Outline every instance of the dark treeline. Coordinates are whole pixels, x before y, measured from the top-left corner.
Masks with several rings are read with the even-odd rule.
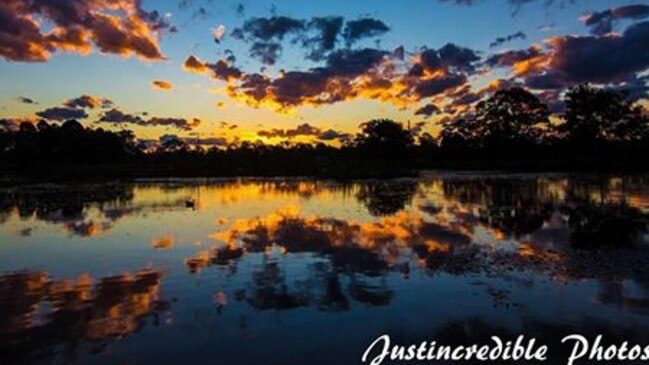
[[[321,144],[283,143],[276,145],[267,145],[261,142],[241,142],[223,147],[204,148],[192,146],[179,139],[167,139],[152,149],[144,149],[131,131],[112,132],[101,129],[86,128],[73,119],[60,125],[41,121],[36,124],[22,123],[17,130],[0,130],[0,163],[5,171],[21,175],[76,176],[167,176],[304,175],[342,177],[400,175],[427,168],[513,169],[530,170],[646,170],[649,147],[649,119],[644,108],[628,100],[624,92],[584,85],[571,88],[564,97],[565,111],[560,118],[550,118],[550,110],[538,97],[520,88],[502,90],[477,104],[473,113],[443,124],[437,138],[428,133],[417,133],[394,121],[383,119],[373,120],[362,124],[359,132],[339,148]]]

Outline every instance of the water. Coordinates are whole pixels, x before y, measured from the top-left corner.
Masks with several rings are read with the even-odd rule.
[[[3,364],[357,364],[369,343],[385,332],[400,342],[431,340],[449,344],[468,344],[484,341],[493,334],[511,338],[521,333],[551,343],[567,333],[605,334],[610,341],[626,340],[649,344],[649,237],[645,231],[649,209],[649,178],[641,176],[569,176],[561,174],[490,174],[430,173],[418,179],[381,180],[346,183],[295,179],[183,180],[142,181],[131,183],[38,184],[4,187],[0,194],[0,353]]]

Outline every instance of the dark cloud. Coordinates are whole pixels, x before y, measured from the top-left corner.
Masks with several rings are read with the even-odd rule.
[[[507,67],[512,66],[520,62],[529,60],[539,56],[542,54],[540,47],[532,46],[527,49],[521,50],[512,50],[503,52],[490,56],[485,62],[488,66],[493,67]]]
[[[18,119],[8,118],[0,118],[0,130],[5,131],[14,131],[18,130],[19,126],[22,121]]]
[[[530,78],[527,83],[529,87],[552,88],[590,82],[603,84],[627,81],[634,78],[637,72],[641,72],[649,68],[649,22],[642,22],[630,26],[619,36],[570,36],[556,37],[549,40],[551,53],[546,70]]]
[[[248,103],[257,104],[268,101],[278,105],[280,109],[304,104],[317,105],[326,104],[344,100],[354,91],[351,85],[352,79],[367,72],[378,64],[389,52],[372,49],[348,50],[337,50],[329,55],[324,66],[315,68],[308,71],[291,71],[282,73],[278,78],[272,79],[260,74],[243,75],[238,86],[231,88],[231,96],[236,98],[243,96]]]
[[[281,43],[287,36],[291,36],[293,42],[297,42],[297,38],[303,34],[306,28],[306,22],[300,19],[296,19],[284,16],[273,16],[267,18],[257,17],[246,20],[242,27],[233,29],[232,36],[236,38],[250,43],[249,55],[253,58],[257,59],[266,65],[274,65],[283,51],[283,47]]]
[[[523,40],[527,38],[526,34],[521,31],[502,37],[498,37],[490,44],[490,48],[493,48],[498,47],[507,42],[513,41],[514,40],[519,39]]]
[[[236,61],[236,56],[235,56],[233,51],[229,49],[225,49],[224,52],[225,58],[228,62],[233,63],[237,62]]]
[[[310,19],[297,19],[284,16],[274,16],[266,18],[257,17],[246,20],[242,26],[232,31],[232,36],[249,44],[249,55],[267,65],[274,65],[282,54],[284,46],[283,42],[288,41],[292,44],[300,44],[306,51],[305,58],[314,61],[322,61],[335,51],[340,37],[344,38],[345,42],[349,46],[363,38],[379,36],[388,31],[389,27],[381,20],[366,18],[345,22],[344,17],[338,16],[314,17]]]
[[[348,21],[345,26],[343,33],[343,36],[348,46],[364,38],[379,36],[389,31],[390,29],[383,21],[371,18],[364,18],[356,20]]]
[[[324,131],[307,123],[304,123],[293,129],[278,129],[264,130],[257,132],[257,135],[261,137],[272,138],[286,138],[291,139],[300,136],[311,136],[317,139],[325,141],[330,141],[337,140],[342,141],[351,138],[351,135],[330,129]]]
[[[177,129],[190,131],[201,123],[201,119],[196,118],[189,119],[183,118],[155,117],[152,117],[142,125],[149,126],[159,126],[172,127]]]
[[[259,60],[266,65],[274,65],[277,61],[281,55],[283,48],[281,44],[276,42],[255,42],[250,46],[249,53],[250,56]]]
[[[37,0],[4,0],[0,6],[0,55],[9,60],[28,62],[44,62],[50,58],[52,52],[59,50],[88,54],[95,47],[103,53],[116,54],[127,57],[134,55],[147,60],[165,59],[158,45],[157,35],[159,31],[173,28],[155,11],[149,12],[142,9],[139,0],[118,0],[110,2],[103,0],[75,0],[59,1]]]
[[[472,72],[475,68],[474,63],[481,59],[476,52],[470,49],[459,46],[449,43],[439,49],[427,49],[421,52],[419,56],[419,62],[414,65],[414,68],[411,68],[411,74],[416,75],[421,75],[424,70],[434,71],[444,69],[450,69],[451,71],[460,70],[458,71]]]
[[[168,142],[170,140],[174,140],[179,141],[187,145],[194,146],[226,146],[229,144],[226,138],[222,137],[206,137],[202,138],[198,137],[183,137],[173,134],[166,134],[159,137],[159,142],[162,143]]]
[[[36,115],[42,118],[49,120],[62,121],[70,119],[84,119],[88,117],[88,115],[83,109],[79,109],[67,107],[53,107],[42,111],[37,112]]]
[[[352,137],[352,135],[347,133],[343,133],[332,129],[327,129],[329,130],[321,131],[318,135],[318,139],[325,141],[329,141],[336,140],[341,141],[341,142],[350,140]]]
[[[238,5],[237,3],[235,10],[237,15],[240,16],[244,16],[245,14],[245,6],[243,4],[239,3]]]
[[[107,108],[113,105],[112,101],[108,99],[89,95],[83,95],[76,98],[70,99],[64,102],[64,106],[71,108],[82,108],[93,109],[97,107]]]
[[[281,137],[282,138],[293,138],[299,136],[313,136],[317,135],[321,130],[306,123],[292,129],[279,129],[263,130],[258,132],[257,135],[262,137],[273,138]]]
[[[462,74],[450,74],[437,78],[421,80],[417,83],[414,89],[414,93],[420,98],[424,98],[441,94],[450,89],[458,87],[466,83],[468,78]]]
[[[341,32],[344,18],[339,16],[330,16],[328,17],[313,17],[308,23],[308,27],[314,35],[306,35],[301,43],[310,50],[306,57],[311,60],[318,61],[324,59],[328,52],[330,52],[336,48],[337,39]]]
[[[33,99],[27,97],[21,96],[17,97],[17,99],[20,103],[27,104],[37,104],[37,102]]]
[[[649,5],[638,4],[636,5],[628,5],[605,10],[600,12],[594,12],[586,15],[581,18],[585,25],[589,27],[592,34],[599,35],[603,35],[612,32],[615,24],[621,20],[626,19],[638,20],[649,17]]]
[[[233,30],[232,35],[237,38],[244,40],[258,41],[256,40],[268,41],[275,40],[280,41],[290,34],[297,34],[305,29],[305,21],[284,16],[274,16],[267,18],[257,17],[246,20],[242,26]]]
[[[574,4],[577,0],[506,0],[514,9],[512,15],[517,14],[520,10],[522,6],[532,3],[537,2],[541,2],[545,8],[549,8],[553,6],[564,7],[569,4]],[[487,1],[488,0],[437,0],[444,3],[449,3],[455,5],[471,6],[480,3]]]
[[[431,116],[431,115],[440,113],[442,111],[436,105],[431,103],[424,106],[423,106],[415,111],[414,114],[417,115]]]
[[[200,119],[194,118],[190,119],[182,118],[158,117],[152,117],[148,119],[144,119],[139,116],[123,112],[115,108],[107,111],[100,117],[99,122],[119,124],[133,124],[147,127],[160,126],[176,128],[176,129],[189,131],[196,127],[201,123]]]
[[[615,85],[610,88],[614,88],[613,89],[627,93],[627,99],[633,102],[637,101],[641,99],[649,99],[649,74],[644,76],[635,76],[630,79],[623,82]]]
[[[100,117],[99,122],[105,122],[119,124],[127,123],[138,124],[143,124],[144,122],[142,118],[138,116],[131,114],[125,113],[115,108],[114,108],[107,111]]]
[[[390,53],[386,51],[370,48],[362,48],[364,49],[353,50],[347,49],[339,50],[329,55],[326,61],[326,68],[318,69],[329,75],[342,76],[356,76],[361,75],[381,61],[385,57],[389,55]]]

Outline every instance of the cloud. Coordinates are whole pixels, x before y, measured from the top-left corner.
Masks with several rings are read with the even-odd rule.
[[[170,82],[163,80],[156,80],[152,81],[152,88],[165,91],[169,91],[173,89],[173,84]]]
[[[343,133],[332,129],[327,129],[329,130],[322,131],[317,135],[318,139],[322,140],[323,141],[329,141],[336,140],[341,141],[341,142],[350,140],[352,137],[352,135],[347,133]]]
[[[299,136],[312,136],[317,135],[321,130],[306,123],[300,125],[293,129],[274,129],[267,131],[260,131],[256,134],[261,137],[274,138],[278,137],[287,138],[291,138]]]
[[[277,61],[281,55],[283,48],[280,43],[272,42],[256,42],[251,45],[249,52],[249,55],[254,58],[259,59],[263,64],[268,65],[274,65]]]
[[[163,143],[170,140],[176,140],[181,142],[187,145],[196,146],[227,146],[229,143],[227,139],[223,137],[206,137],[202,138],[198,137],[183,137],[173,134],[166,134],[159,137],[159,142]]]
[[[188,72],[203,74],[207,73],[211,78],[227,81],[238,79],[242,76],[242,71],[235,67],[229,62],[225,60],[219,60],[215,63],[210,63],[204,62],[192,55],[190,55],[183,65],[183,69]]]
[[[411,74],[416,75],[422,75],[426,71],[432,72],[444,69],[454,71],[472,72],[475,68],[475,64],[480,58],[476,52],[470,49],[458,46],[452,43],[448,43],[439,49],[426,49],[419,54],[415,63],[411,69]]]
[[[183,65],[183,69],[188,72],[200,73],[204,73],[206,69],[205,65],[201,60],[196,57],[192,55],[190,55],[184,63]]]
[[[238,5],[237,3],[235,10],[237,15],[240,16],[244,16],[245,14],[245,6],[243,4],[239,3]]]
[[[158,45],[158,38],[161,31],[174,29],[155,11],[149,12],[142,9],[139,0],[119,0],[110,2],[103,0],[78,0],[56,1],[32,0],[5,0],[0,5],[0,23],[2,27],[0,34],[0,55],[8,60],[26,62],[43,62],[48,60],[53,52],[58,51],[74,52],[87,55],[96,47],[101,53],[114,54],[126,57],[135,56],[147,60],[160,60],[165,58]]]
[[[67,107],[52,107],[36,113],[36,115],[42,118],[49,120],[62,121],[70,119],[84,119],[88,117],[88,114],[83,109],[79,109]]]
[[[638,20],[649,17],[649,5],[638,4],[636,5],[628,5],[605,10],[600,12],[592,12],[580,18],[583,23],[590,28],[590,32],[595,35],[604,35],[612,32],[615,24],[621,20],[626,19]]]
[[[303,105],[314,105],[314,106],[342,101],[357,93],[352,86],[356,79],[380,63],[390,53],[383,51],[367,48],[358,50],[339,50],[332,53],[327,57],[326,64],[322,67],[317,67],[307,71],[288,71],[273,79],[261,74],[243,74],[238,83],[229,85],[228,92],[231,97],[237,100],[241,100],[252,106],[266,105],[277,110],[285,110],[292,107]]]
[[[307,123],[304,123],[293,129],[275,129],[258,131],[257,135],[261,137],[270,138],[284,138],[291,139],[300,136],[310,136],[323,141],[330,141],[337,140],[342,141],[351,138],[351,135],[330,129],[324,131]]]
[[[423,80],[417,83],[414,89],[414,93],[420,98],[424,98],[440,94],[448,90],[462,85],[467,82],[467,76],[460,74],[443,75],[442,77]]]
[[[28,97],[22,96],[20,96],[16,98],[17,101],[24,104],[39,104],[33,99]]]
[[[82,108],[93,109],[97,107],[107,108],[113,105],[112,101],[108,99],[89,95],[82,95],[82,96],[65,101],[63,105],[70,108]]]
[[[22,120],[18,118],[0,118],[0,131],[14,131],[18,130],[19,126],[24,120]]]
[[[521,31],[502,37],[498,37],[490,44],[490,48],[493,48],[498,47],[507,42],[508,42],[512,41],[516,39],[520,39],[523,40],[527,38],[526,34]]]
[[[198,126],[201,122],[201,120],[197,118],[188,119],[184,118],[157,117],[153,117],[141,125],[148,126],[162,126],[171,127],[182,130],[191,130]]]
[[[415,111],[414,114],[417,115],[432,116],[430,115],[441,113],[441,110],[434,104],[428,104],[424,106],[423,106]]]
[[[573,4],[577,0],[505,0],[513,9],[511,15],[513,16],[518,14],[521,10],[523,6],[532,3],[537,2],[541,2],[542,6],[547,9],[554,7],[564,8],[567,5]],[[450,3],[454,5],[470,6],[487,1],[488,0],[437,0],[444,3]]]
[[[224,25],[221,24],[212,30],[212,34],[213,38],[216,43],[220,43],[220,42],[223,38],[225,34],[226,29]]]
[[[100,117],[99,122],[118,124],[132,124],[147,127],[158,127],[156,126],[170,127],[181,130],[189,131],[197,127],[201,122],[201,120],[197,118],[193,118],[189,119],[185,118],[157,117],[152,117],[148,119],[144,119],[139,116],[123,112],[115,108],[107,111]]]
[[[302,41],[303,46],[310,49],[305,58],[315,61],[319,61],[324,59],[328,53],[335,49],[338,37],[341,32],[344,18],[340,16],[331,16],[327,17],[313,17],[308,23],[308,27],[312,33],[316,35],[306,35]]]
[[[364,38],[380,36],[390,29],[383,21],[371,18],[364,18],[345,22],[344,18],[340,16],[313,17],[309,19],[299,19],[283,16],[273,16],[269,17],[257,17],[246,20],[242,26],[234,29],[232,33],[233,38],[249,43],[249,55],[267,65],[274,65],[283,53],[285,41],[302,46],[306,51],[305,58],[314,61],[322,61],[332,52],[336,51],[339,37],[343,38],[348,47]]]
[[[237,39],[243,40],[251,43],[249,53],[251,57],[258,59],[263,63],[269,65],[275,64],[283,48],[280,42],[286,37],[290,35],[296,36],[301,34],[305,29],[305,21],[284,16],[273,16],[268,18],[256,17],[246,20],[241,28],[235,28],[232,32],[232,36]]]
[[[620,35],[594,36],[567,36],[555,37],[548,40],[551,52],[545,70],[527,79],[527,85],[531,87],[546,88],[551,88],[588,82],[604,84],[627,81],[636,77],[636,73],[646,70],[649,66],[649,22],[642,22],[630,26]]]
[[[346,48],[338,49],[328,52],[321,65],[305,71],[282,71],[275,77],[260,73],[245,73],[222,59],[214,64],[205,63],[194,56],[189,57],[183,66],[186,71],[205,74],[214,79],[227,81],[226,93],[233,99],[254,107],[265,107],[280,112],[291,112],[295,107],[325,105],[358,98],[372,99],[392,103],[401,108],[407,108],[420,100],[433,97],[440,98],[467,84],[470,76],[474,75],[481,64],[479,55],[473,50],[452,44],[448,44],[438,49],[426,49],[408,59],[405,58],[405,52],[400,46],[400,51],[394,52],[371,48],[352,49]]]
[[[305,26],[305,24],[303,20],[282,16],[275,16],[267,18],[259,17],[252,18],[245,21],[242,27],[233,29],[233,36],[240,39],[257,40],[269,41],[272,40],[282,40],[288,35],[292,33],[297,33],[303,30]]]
[[[115,108],[114,108],[107,111],[100,117],[99,122],[105,122],[119,124],[126,123],[139,124],[143,124],[144,122],[141,117],[126,113],[123,112]]]
[[[485,60],[485,64],[491,67],[510,67],[515,75],[523,77],[536,74],[545,68],[549,57],[539,46],[534,45],[524,50],[511,50],[499,53],[491,56]]]
[[[371,37],[377,37],[389,31],[390,29],[383,21],[371,18],[363,18],[358,20],[348,21],[346,24],[343,32],[343,36],[348,46],[353,44],[361,39]]]

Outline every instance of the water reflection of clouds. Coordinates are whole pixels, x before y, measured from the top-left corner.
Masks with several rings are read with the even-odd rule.
[[[166,250],[183,241],[174,231],[191,226],[178,222],[176,212],[186,212],[185,201],[196,198],[196,211],[186,218],[205,221],[210,233],[204,233],[214,244],[184,258],[186,268],[194,274],[209,266],[233,267],[249,254],[265,254],[274,250],[284,254],[306,253],[321,258],[334,276],[356,277],[385,276],[395,272],[407,277],[413,268],[428,273],[442,272],[457,275],[472,273],[503,274],[512,271],[530,271],[559,280],[588,277],[600,279],[644,279],[648,253],[644,246],[632,246],[637,241],[646,240],[647,215],[643,211],[649,204],[649,185],[645,178],[631,177],[606,179],[585,177],[505,175],[501,177],[474,175],[430,177],[422,179],[377,180],[342,183],[293,179],[153,181],[130,184],[86,185],[16,189],[3,193],[2,214],[4,222],[17,219],[24,224],[14,231],[28,237],[34,227],[24,225],[42,221],[62,227],[67,234],[88,237],[110,234],[116,224],[137,218],[146,223],[150,214],[159,214],[162,232],[149,238],[150,247]],[[626,246],[630,248],[602,251],[600,246]],[[588,252],[573,249],[575,245],[596,249]],[[639,263],[629,271],[625,260]],[[349,291],[362,293],[362,284]]]
[[[222,322],[212,324],[225,329],[229,316],[238,316],[246,332],[257,332],[268,313],[290,311],[281,319],[296,327],[291,318],[309,313],[315,324],[321,315],[382,307],[380,313],[403,313],[409,325],[407,335],[418,335],[414,328],[435,325],[435,338],[473,341],[487,334],[524,332],[551,339],[563,330],[554,315],[572,316],[570,329],[585,332],[611,328],[611,335],[634,334],[633,329],[619,327],[631,316],[636,319],[649,314],[649,250],[646,233],[649,181],[635,176],[611,179],[563,176],[436,176],[388,181],[326,182],[295,179],[194,181],[153,181],[128,184],[73,185],[55,189],[28,187],[0,191],[0,234],[20,235],[0,248],[20,253],[57,245],[41,237],[85,236],[92,244],[75,246],[75,250],[61,251],[79,262],[33,264],[51,272],[76,271],[86,258],[109,266],[88,267],[101,273],[117,264],[169,268],[166,284],[181,303],[171,308],[162,294],[162,272],[152,269],[101,279],[84,275],[72,280],[53,279],[43,271],[21,271],[0,275],[0,335],[22,343],[16,350],[34,356],[39,349],[64,348],[74,342],[83,344],[71,352],[104,346],[117,338],[131,338],[144,325],[165,323],[173,309],[178,327],[192,325],[188,308],[204,302]],[[489,315],[503,312],[518,325],[495,325]],[[196,210],[186,209],[185,201],[196,198]],[[382,322],[368,313],[346,319],[370,318]],[[588,327],[591,320],[603,324],[595,328]],[[206,244],[183,245],[200,240]],[[154,330],[145,334],[158,339]],[[422,336],[430,337],[430,326]],[[20,245],[23,239],[34,245]]]
[[[21,359],[42,356],[54,351],[59,352],[65,357],[64,361],[70,361],[86,351],[90,352],[107,345],[109,341],[125,337],[140,330],[146,321],[156,326],[170,319],[169,304],[162,296],[160,286],[163,275],[159,270],[144,269],[136,272],[95,279],[86,274],[81,274],[75,279],[55,279],[42,271],[25,271],[0,276],[0,296],[1,300],[0,323],[0,353],[6,359]]]

